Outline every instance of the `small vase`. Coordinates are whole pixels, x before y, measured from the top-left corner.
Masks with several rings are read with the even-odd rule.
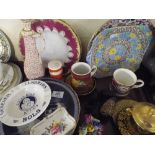
[[[45,75],[45,67],[44,69],[43,65],[39,52],[36,47],[36,43],[35,40],[37,35],[35,35],[35,33],[31,28],[31,20],[25,20],[23,21],[24,23],[24,28],[22,32],[23,38],[24,39],[25,53],[24,70],[25,74],[28,79],[35,79],[41,77]]]

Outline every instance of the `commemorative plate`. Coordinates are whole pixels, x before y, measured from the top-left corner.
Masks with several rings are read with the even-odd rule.
[[[51,96],[51,90],[49,86],[44,82],[39,80],[30,80],[32,81],[27,81],[22,83],[11,89],[4,95],[0,102],[0,121],[5,124],[9,126],[21,126],[31,122],[38,118],[46,109],[50,102]]]

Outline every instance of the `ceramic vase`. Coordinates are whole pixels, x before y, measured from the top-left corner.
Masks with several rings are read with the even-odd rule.
[[[23,38],[24,39],[25,53],[24,70],[25,74],[28,79],[34,79],[44,76],[45,72],[45,67],[44,69],[43,65],[38,49],[37,51],[36,43],[35,41],[37,36],[33,30],[31,28],[31,20],[23,20],[24,26],[24,28],[22,32]]]

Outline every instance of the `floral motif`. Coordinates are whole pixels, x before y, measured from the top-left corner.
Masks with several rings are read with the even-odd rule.
[[[135,58],[131,58],[127,60],[129,60],[129,62],[137,64],[135,63],[137,62]]]
[[[47,128],[46,129],[45,133],[43,134],[52,134],[53,135],[62,134],[65,129],[67,125],[63,123],[65,122],[62,120],[59,122],[57,122],[53,121],[51,125]]]
[[[137,46],[137,50],[141,50],[142,48],[142,44],[140,42]]]
[[[136,34],[134,33],[130,33],[130,37],[132,38],[136,38]]]
[[[115,48],[111,48],[109,52],[110,55],[116,54],[116,49]]]
[[[100,63],[99,62],[99,59],[96,59],[96,64]]]
[[[121,60],[121,56],[117,55],[118,56],[115,56],[114,60],[118,61]]]
[[[147,36],[151,36],[152,34],[152,32],[147,32],[146,34]]]
[[[98,49],[100,49],[104,48],[104,45],[103,44],[99,44],[98,47]]]

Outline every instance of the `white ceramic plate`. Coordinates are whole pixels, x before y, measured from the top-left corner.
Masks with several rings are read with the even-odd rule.
[[[49,115],[33,127],[31,128],[30,133],[30,134],[35,135],[62,135],[69,134],[71,130],[72,131],[75,128],[76,124],[76,122],[74,118],[70,115],[69,114],[66,110],[65,108],[61,107],[60,107],[51,114]]]
[[[2,62],[6,62],[10,59],[11,55],[11,47],[7,37],[5,33],[1,30],[0,31],[0,59]]]
[[[50,102],[51,96],[51,90],[49,86],[44,82],[39,80],[30,80],[32,81],[27,81],[22,83],[15,87],[10,90],[4,95],[0,102],[0,121],[5,124],[9,126],[19,126],[24,125],[31,122],[40,116],[46,109]]]
[[[6,84],[3,88],[3,89],[0,90],[0,100],[3,96],[4,94],[5,96],[5,92],[6,94],[9,90],[17,85],[22,82],[22,74],[20,68],[16,65],[12,63],[10,64],[8,64],[12,66],[14,73],[13,79]]]
[[[2,62],[3,74],[3,80],[1,84],[0,85],[0,94],[1,92],[1,91],[5,89],[11,82],[13,79],[14,75],[14,71],[12,66],[8,64],[3,64]]]
[[[12,65],[14,69],[14,71],[15,69],[17,74],[15,76],[16,80],[15,81],[15,86],[21,83],[22,81],[22,77],[23,79],[22,74],[22,73],[20,69],[17,65],[13,64]],[[13,85],[13,87],[14,87],[14,86]]]

